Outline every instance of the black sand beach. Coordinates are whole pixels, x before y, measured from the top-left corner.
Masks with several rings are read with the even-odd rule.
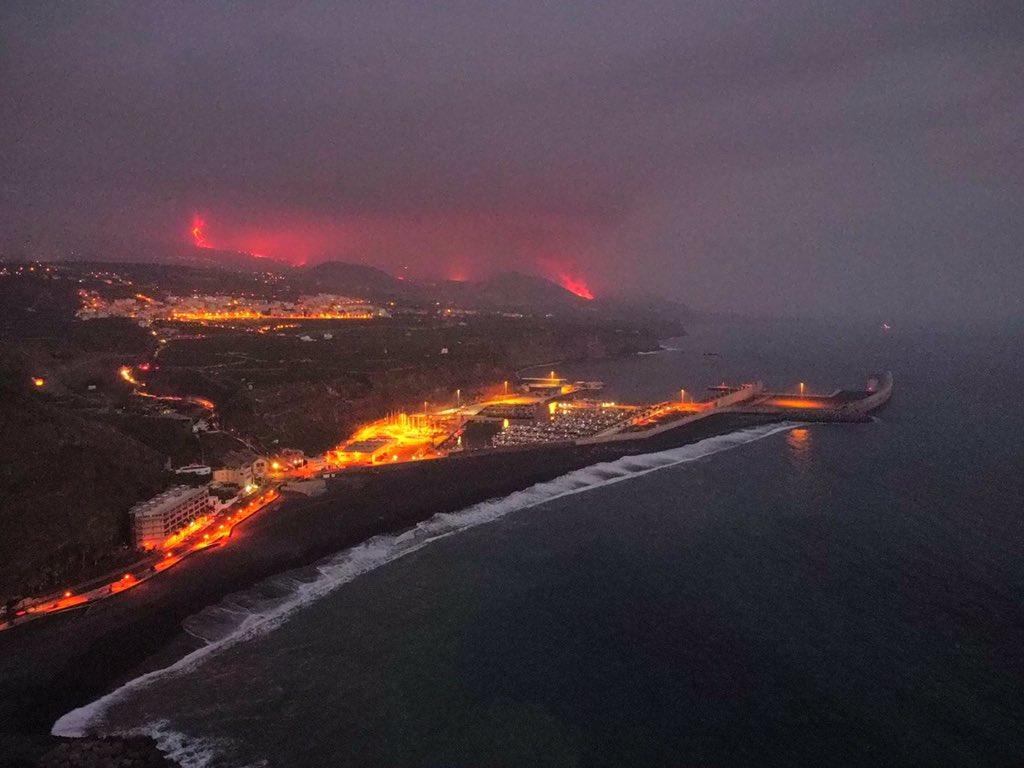
[[[504,452],[482,452],[429,462],[347,471],[329,482],[327,495],[313,499],[286,496],[234,530],[229,545],[195,555],[169,571],[122,594],[84,609],[40,620],[0,633],[0,755],[24,751],[26,744],[50,746],[49,730],[58,717],[99,697],[146,671],[166,666],[195,648],[197,642],[181,629],[182,621],[195,612],[276,573],[304,566],[377,535],[405,530],[437,513],[455,511],[484,500],[501,496],[595,463],[675,447],[745,427],[779,420],[778,416],[751,414],[717,414],[646,439],[587,446],[556,446]]]

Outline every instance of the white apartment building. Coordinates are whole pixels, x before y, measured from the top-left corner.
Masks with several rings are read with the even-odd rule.
[[[189,523],[206,513],[210,508],[210,496],[207,486],[196,487],[180,485],[171,488],[151,499],[134,505],[131,510],[133,536],[136,546],[145,549],[151,549],[161,546],[167,537],[186,527]]]

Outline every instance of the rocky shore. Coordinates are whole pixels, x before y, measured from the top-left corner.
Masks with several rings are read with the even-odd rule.
[[[39,762],[40,768],[76,767],[87,768],[167,768],[173,765],[156,747],[151,739],[143,737],[131,738],[89,738],[64,740],[44,755]]]
[[[172,768],[175,764],[165,757],[149,737],[128,737],[61,739],[50,737],[27,737],[19,739],[8,734],[1,743],[4,751],[0,755],[0,767],[9,768]]]

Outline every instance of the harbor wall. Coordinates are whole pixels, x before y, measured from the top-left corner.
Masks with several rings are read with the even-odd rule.
[[[863,399],[852,404],[849,408],[865,414],[882,407],[888,402],[892,395],[893,383],[893,376],[891,371],[887,371],[882,376],[877,390]]]

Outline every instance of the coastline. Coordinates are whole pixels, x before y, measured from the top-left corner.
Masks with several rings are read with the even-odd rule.
[[[602,461],[679,447],[748,427],[781,421],[764,415],[722,413],[643,440],[582,446],[560,445],[502,452],[490,451],[413,464],[349,471],[330,481],[327,495],[316,498],[284,498],[240,526],[230,547],[211,550],[133,590],[81,612],[74,612],[9,630],[0,637],[0,687],[4,692],[0,706],[0,754],[7,753],[6,745],[28,739],[52,746],[62,741],[48,735],[55,720],[67,712],[91,702],[141,674],[166,667],[202,645],[182,630],[182,621],[203,608],[278,573],[311,564],[379,535],[402,532],[438,513],[457,511],[482,501],[498,498]]]

